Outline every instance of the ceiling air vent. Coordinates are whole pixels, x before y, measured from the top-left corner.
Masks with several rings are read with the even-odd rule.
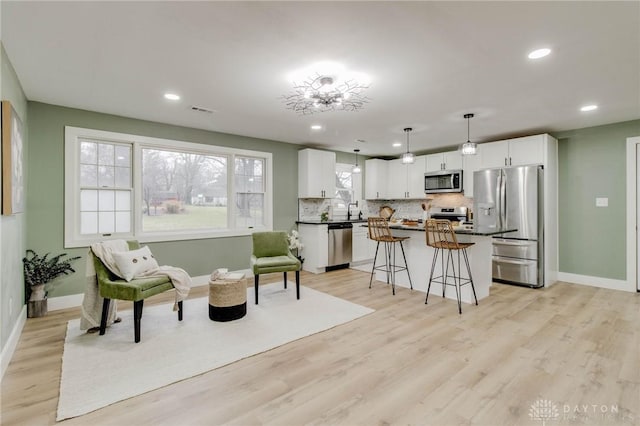
[[[214,110],[198,106],[193,105],[192,107],[191,105],[191,110],[193,111],[205,113],[212,114],[216,111]]]

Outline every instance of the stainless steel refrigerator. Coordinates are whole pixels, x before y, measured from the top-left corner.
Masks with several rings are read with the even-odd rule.
[[[474,226],[493,229],[516,228],[517,232],[506,233],[493,239],[493,256],[492,260],[493,280],[535,287],[544,287],[544,240],[543,187],[544,171],[542,166],[523,166],[498,169],[479,170],[474,173]]]

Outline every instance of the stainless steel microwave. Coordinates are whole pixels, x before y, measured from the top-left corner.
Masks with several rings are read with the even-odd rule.
[[[442,170],[438,171],[425,173],[424,177],[425,193],[437,193],[458,192],[462,192],[463,188],[462,186],[463,180],[462,178],[463,174],[463,170]]]

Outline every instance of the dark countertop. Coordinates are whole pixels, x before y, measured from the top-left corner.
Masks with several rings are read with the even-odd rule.
[[[454,234],[477,236],[492,236],[511,232],[515,232],[518,230],[515,228],[498,229],[490,228],[470,229],[466,229],[458,228],[454,227]],[[390,224],[388,228],[393,229],[413,231],[424,232],[425,230],[421,223],[419,226],[410,226],[394,224]],[[364,227],[368,227],[368,225],[361,225]]]
[[[303,224],[324,225],[333,224],[352,223],[356,224],[357,223],[367,223],[367,219],[354,219],[350,220],[335,220],[323,221],[325,222],[318,220],[308,220],[296,221],[296,224]]]

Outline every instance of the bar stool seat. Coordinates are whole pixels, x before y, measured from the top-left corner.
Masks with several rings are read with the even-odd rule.
[[[395,276],[396,272],[405,270],[409,279],[410,288],[413,289],[411,278],[409,273],[405,254],[402,242],[407,240],[411,237],[399,237],[391,234],[387,220],[381,217],[370,217],[368,220],[368,231],[370,239],[377,242],[373,265],[370,279],[369,288],[371,288],[374,274],[376,270],[380,270],[386,272],[387,284],[391,284],[392,288],[392,294],[395,295]],[[396,243],[400,245],[404,262],[404,266],[396,265],[395,253]],[[385,252],[385,263],[380,265],[376,265],[380,243],[383,243]]]
[[[433,282],[442,284],[443,297],[445,297],[445,292],[446,286],[455,286],[458,305],[459,314],[462,314],[461,305],[461,287],[470,283],[472,290],[476,305],[478,305],[477,298],[470,268],[466,249],[474,245],[474,243],[462,243],[458,242],[452,226],[450,220],[444,220],[428,219],[425,224],[426,244],[435,249],[434,253],[425,302],[427,305],[430,288]],[[440,255],[441,263],[441,275],[434,277],[434,273],[437,262],[438,255]],[[461,252],[462,252],[467,271],[467,277],[462,277],[461,272]],[[457,255],[457,271],[454,259],[454,251]],[[451,265],[452,275],[449,274],[449,266]],[[445,261],[444,249],[447,252]],[[449,282],[450,278],[454,282]]]

